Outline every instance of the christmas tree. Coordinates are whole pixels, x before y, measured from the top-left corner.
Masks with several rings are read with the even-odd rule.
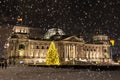
[[[46,64],[49,65],[60,65],[58,52],[56,48],[55,47],[55,43],[52,41],[48,50],[46,58]]]

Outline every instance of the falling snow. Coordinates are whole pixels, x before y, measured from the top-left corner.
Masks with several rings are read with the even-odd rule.
[[[115,38],[119,37],[119,30],[120,30],[118,25],[120,24],[120,15],[119,17],[120,1],[118,0],[104,0],[106,1],[98,0],[88,0],[84,1],[78,0],[50,0],[52,1],[44,0],[33,0],[35,1],[27,0],[10,0],[12,1],[6,0],[2,0],[4,1],[0,1],[0,5],[1,5],[0,9],[1,19],[1,24],[5,22],[16,25],[18,16],[22,17],[23,19],[23,23],[21,24],[33,27],[38,27],[43,28],[43,30],[45,30],[53,27],[57,27],[61,28],[66,32],[70,31],[71,32],[67,34],[69,35],[78,34],[82,32],[85,37],[89,36],[84,33],[90,34],[94,34],[97,28],[101,29],[102,33],[105,34],[109,35],[110,37]],[[44,29],[45,27],[47,29]]]
[[[32,79],[37,80],[118,80],[120,78],[119,76],[120,72],[118,71],[94,71],[87,69],[83,70],[85,69],[81,70],[83,69],[74,69],[70,68],[72,69],[68,68],[70,69],[58,68],[52,68],[36,67],[9,67],[5,70],[6,69],[0,69],[1,76],[0,74],[0,76],[1,80],[34,80]]]
[[[119,36],[120,28],[119,29],[120,21],[120,1],[118,0],[1,0],[0,3],[0,52],[5,52],[3,48],[4,44],[6,43],[7,39],[9,36],[12,29],[11,25],[18,25],[17,18],[22,18],[23,20],[22,25],[26,25],[27,26],[40,28],[44,31],[46,32],[47,30],[51,28],[56,27],[63,29],[63,31],[65,31],[67,35],[76,35],[82,33],[85,39],[89,41],[88,39],[92,36],[96,34],[105,34],[114,39],[120,38]],[[79,69],[81,70],[71,69],[62,69],[48,68],[44,68],[36,67],[38,68],[30,67],[8,67],[8,69],[4,70],[0,69],[0,79],[7,80],[34,80],[63,80],[117,80],[120,78],[119,76],[120,72],[118,71],[93,71],[85,69],[85,70]],[[120,56],[120,55],[116,55],[116,56]]]

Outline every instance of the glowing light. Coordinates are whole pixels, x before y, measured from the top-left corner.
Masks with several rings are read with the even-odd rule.
[[[24,50],[19,50],[19,56],[22,57],[24,56]]]
[[[70,53],[73,54],[74,52],[74,50],[70,50]]]
[[[115,43],[115,42],[112,38],[110,41],[110,42],[112,45],[113,47]]]
[[[107,52],[105,55],[106,58],[110,58],[109,54]]]
[[[55,47],[55,43],[53,42],[51,42],[50,46],[47,53],[46,60],[46,64],[49,65],[60,65],[59,57],[57,49]]]
[[[24,19],[21,18],[16,19],[20,22]]]

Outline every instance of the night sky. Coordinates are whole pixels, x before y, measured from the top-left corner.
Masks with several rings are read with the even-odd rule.
[[[120,22],[120,0],[1,0],[0,3],[0,24],[9,24],[16,25],[17,23],[17,18],[19,17],[23,18],[23,20],[22,24],[27,26],[40,28],[44,30],[42,31],[45,31],[51,28],[56,27],[63,29],[64,32],[65,30],[65,33],[72,35],[80,34],[81,33],[85,36],[89,36],[98,33],[106,34],[111,38],[119,38],[119,34],[120,30],[119,28]]]

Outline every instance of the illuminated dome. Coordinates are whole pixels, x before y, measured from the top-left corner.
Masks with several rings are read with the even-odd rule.
[[[44,39],[51,39],[49,38],[57,33],[59,33],[59,35],[65,35],[65,34],[61,29],[55,28],[51,28],[53,29],[49,29],[46,33],[45,32]]]

